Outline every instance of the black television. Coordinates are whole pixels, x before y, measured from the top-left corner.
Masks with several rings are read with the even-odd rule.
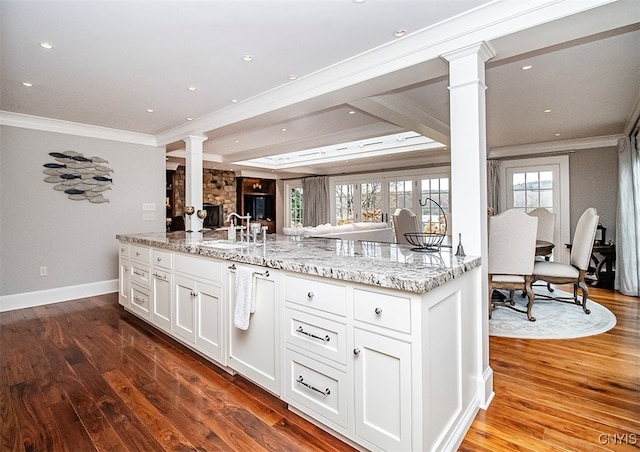
[[[252,220],[261,221],[259,220],[272,221],[275,216],[274,196],[256,195],[244,195],[244,215],[250,214]]]

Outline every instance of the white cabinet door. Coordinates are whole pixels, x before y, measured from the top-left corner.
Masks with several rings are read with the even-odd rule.
[[[121,257],[119,260],[119,304],[127,308],[130,307],[130,290],[131,270],[128,258]]]
[[[173,325],[173,331],[179,338],[183,339],[192,344],[195,344],[196,318],[196,294],[195,282],[193,279],[175,275],[174,285],[175,287],[174,296]]]
[[[171,314],[172,274],[166,271],[154,270],[152,274],[152,320],[155,325],[166,331],[171,331]]]
[[[411,344],[356,328],[354,328],[354,370],[355,432],[357,436],[385,450],[411,450]]]
[[[196,346],[198,350],[219,362],[224,364],[224,352],[223,341],[224,335],[222,291],[220,287],[205,283],[200,281],[196,281],[195,286],[197,302],[196,308],[197,312]]]
[[[256,267],[253,279],[256,310],[250,317],[248,330],[242,330],[235,327],[233,323],[235,304],[235,272],[229,271],[228,285],[229,327],[229,366],[256,383],[277,395],[281,393],[280,366],[280,324],[279,317],[280,309],[278,289],[281,285],[281,273],[269,269],[268,276],[264,268]]]

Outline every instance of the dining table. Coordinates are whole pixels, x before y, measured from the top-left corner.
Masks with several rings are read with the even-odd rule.
[[[541,240],[536,240],[536,244],[535,255],[538,256],[546,256],[550,254],[555,246],[552,242]]]

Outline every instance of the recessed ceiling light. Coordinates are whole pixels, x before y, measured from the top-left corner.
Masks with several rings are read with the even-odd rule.
[[[232,99],[231,102],[234,103],[238,103],[239,102],[238,99]]]
[[[362,3],[363,3],[367,0],[353,0],[353,2],[357,4]]]
[[[289,80],[293,80],[297,79],[297,75],[295,74],[291,74],[288,76]]]
[[[355,111],[354,110],[351,110],[347,113],[351,115],[355,114]]]
[[[543,111],[545,112],[543,113],[549,113],[553,110],[549,109],[547,109]]]
[[[236,140],[233,142],[238,143],[240,142],[240,140]]]
[[[22,85],[26,87],[31,87],[33,86],[32,83],[28,82],[23,82]]]
[[[194,86],[189,86],[187,89],[190,91],[196,91],[197,88]]]
[[[558,137],[562,134],[559,133],[555,133],[555,136]]]
[[[194,119],[190,117],[187,117],[186,119],[187,121],[191,121]]]
[[[402,37],[406,35],[407,31],[404,29],[399,29],[394,32],[394,36],[397,37]]]
[[[152,109],[147,109],[146,111],[149,113],[153,113],[155,111]]]
[[[47,42],[40,42],[39,44],[42,48],[47,49],[53,49],[53,45]]]
[[[253,56],[251,55],[244,55],[242,59],[246,62],[249,62],[253,60]]]
[[[530,65],[524,65],[526,66],[522,66],[521,69],[524,70],[528,70],[532,68],[534,66]]]
[[[282,132],[286,132],[288,130],[286,128],[282,128],[281,130]]]

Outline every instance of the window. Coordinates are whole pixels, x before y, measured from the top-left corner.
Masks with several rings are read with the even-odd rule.
[[[355,216],[354,205],[356,184],[335,184],[335,224],[338,225],[353,223]]]
[[[380,182],[375,182],[371,183],[362,183],[360,191],[361,203],[361,217],[363,222],[378,222],[382,221],[382,195],[381,191],[382,185]]]
[[[289,197],[290,201],[289,218],[289,223],[290,227],[303,226],[303,191],[302,187],[294,187],[290,189]]]
[[[428,229],[432,232],[441,231],[442,226],[447,219],[441,218],[442,212],[435,206],[431,203],[426,201],[428,197],[439,205],[446,215],[450,213],[450,202],[449,177],[440,177],[438,178],[422,179],[421,184],[421,219],[422,225],[433,225]]]
[[[393,213],[397,208],[404,208],[413,209],[413,198],[412,194],[413,190],[413,180],[393,180],[388,183],[389,191],[389,212]]]
[[[543,207],[552,212],[554,207],[553,196],[554,188],[552,171],[529,171],[525,172],[513,172],[511,186],[513,194],[513,207],[523,209],[528,212],[538,207]]]

